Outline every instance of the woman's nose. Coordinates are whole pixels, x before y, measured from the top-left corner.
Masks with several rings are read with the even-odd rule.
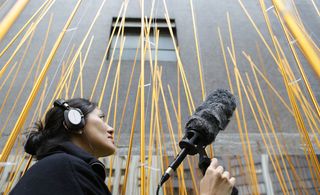
[[[107,124],[107,129],[108,133],[112,135],[114,132],[114,128],[110,126]]]

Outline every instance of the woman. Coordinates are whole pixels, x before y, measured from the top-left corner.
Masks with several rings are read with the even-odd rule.
[[[96,194],[111,194],[104,182],[106,177],[105,167],[97,158],[111,155],[115,152],[116,148],[113,141],[114,129],[106,124],[104,119],[105,115],[96,105],[88,100],[79,98],[75,98],[67,101],[60,99],[56,100],[53,107],[46,114],[44,124],[38,122],[35,130],[31,131],[25,145],[25,151],[30,154],[35,156],[38,161],[30,168],[20,180],[11,192],[12,195],[28,194],[57,194],[61,195],[66,194]],[[221,166],[217,167],[217,160],[213,160],[200,184],[200,190],[201,194],[214,194],[218,192],[224,194],[230,194],[232,186],[234,185],[234,178],[230,178],[229,173],[223,171]]]

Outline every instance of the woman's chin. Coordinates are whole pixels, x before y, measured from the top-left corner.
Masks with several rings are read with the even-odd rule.
[[[106,156],[113,155],[116,151],[116,146],[112,144],[113,145],[107,144],[109,145],[105,148],[105,152]]]

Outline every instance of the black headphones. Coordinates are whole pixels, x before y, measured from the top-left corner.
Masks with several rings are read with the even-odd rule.
[[[54,105],[55,107],[59,107],[64,109],[64,121],[63,123],[67,130],[72,130],[70,131],[78,130],[82,129],[85,125],[84,115],[83,114],[81,110],[77,108],[70,107],[67,102],[63,99],[57,99],[56,101],[55,99]]]

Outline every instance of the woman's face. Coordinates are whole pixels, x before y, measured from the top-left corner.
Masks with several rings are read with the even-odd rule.
[[[83,135],[88,143],[92,151],[93,149],[94,156],[99,157],[101,157],[111,155],[115,152],[116,148],[114,144],[113,136],[114,134],[114,129],[104,122],[105,115],[99,108],[95,108],[92,112],[88,114],[86,120],[86,124],[84,128],[84,133]]]

